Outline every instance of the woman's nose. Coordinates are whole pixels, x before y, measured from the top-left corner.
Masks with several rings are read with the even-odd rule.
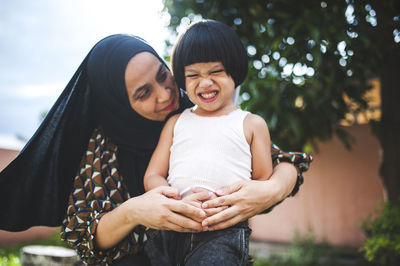
[[[170,99],[171,89],[168,88],[163,86],[159,86],[157,92],[157,101],[160,103],[167,101]]]
[[[210,87],[213,83],[213,82],[209,77],[205,77],[201,79],[199,83],[199,87],[202,88],[206,88]]]

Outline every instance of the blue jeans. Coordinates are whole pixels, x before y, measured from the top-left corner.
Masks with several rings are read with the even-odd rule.
[[[156,231],[147,242],[145,247],[145,251],[153,266],[164,265],[194,265],[198,266],[202,265],[206,266],[213,265],[246,265],[248,258],[250,229],[246,221],[226,229],[221,230],[197,233],[180,233],[172,231]]]

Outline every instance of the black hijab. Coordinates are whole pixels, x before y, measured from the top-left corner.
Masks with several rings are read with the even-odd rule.
[[[119,170],[127,184],[131,196],[135,196],[143,193],[143,175],[151,155],[157,143],[164,122],[152,121],[144,118],[137,114],[130,106],[126,90],[124,77],[126,67],[130,59],[138,53],[147,51],[155,55],[160,61],[165,63],[148,44],[138,37],[127,35],[112,35],[102,40],[93,47],[80,66],[36,132],[21,152],[0,174],[0,201],[3,205],[0,211],[0,229],[11,231],[20,231],[36,225],[59,226],[66,214],[67,201],[72,189],[73,181],[82,156],[86,150],[89,138],[95,127],[101,126],[106,136],[110,138],[118,147],[117,157],[119,164]],[[192,105],[185,94],[181,91],[179,112]]]

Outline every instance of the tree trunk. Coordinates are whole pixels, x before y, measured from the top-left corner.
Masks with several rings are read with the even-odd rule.
[[[25,246],[21,251],[21,260],[22,266],[56,266],[54,265],[63,266],[71,266],[82,265],[79,260],[78,256],[74,250],[61,247],[51,246]]]
[[[400,206],[400,133],[400,88],[399,84],[400,66],[400,58],[395,54],[387,56],[381,71],[381,97],[382,103],[381,132],[380,136],[383,153],[383,161],[381,165],[380,173],[385,186],[388,201],[392,204]]]

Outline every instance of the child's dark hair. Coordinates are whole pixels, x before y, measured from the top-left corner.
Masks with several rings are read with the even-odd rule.
[[[227,25],[214,20],[202,20],[191,25],[178,39],[173,49],[171,60],[172,70],[178,86],[185,90],[185,82],[184,67],[196,63],[214,62],[221,61],[228,75],[230,75],[235,83],[235,87],[241,84],[244,80],[248,72],[248,59],[246,51],[238,35]]]

